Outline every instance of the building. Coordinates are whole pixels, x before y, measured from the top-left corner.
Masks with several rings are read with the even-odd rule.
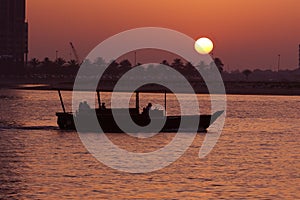
[[[28,25],[25,18],[26,6],[26,0],[0,0],[0,61],[8,61],[16,64],[19,66],[23,66],[26,61],[27,63],[28,47]]]
[[[299,45],[299,61],[298,66],[300,70],[300,43]]]

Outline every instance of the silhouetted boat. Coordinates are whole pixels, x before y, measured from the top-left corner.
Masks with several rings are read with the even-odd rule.
[[[119,119],[127,120],[128,116],[124,114],[128,113],[128,109],[118,108],[104,108],[106,109],[101,108],[100,91],[97,91],[98,101],[99,108],[81,111],[74,113],[70,112],[66,112],[65,109],[60,90],[58,90],[63,112],[56,112],[57,119],[57,123],[60,129],[67,130],[72,130],[81,129],[77,131],[86,132],[91,131],[91,132],[99,130],[99,125],[100,125],[103,132],[112,133],[118,133],[123,132],[116,122],[113,116],[113,112],[117,114]],[[185,127],[180,124],[181,120],[186,122],[190,121],[199,120],[197,132],[206,132],[208,127],[225,111],[218,111],[211,115],[194,115],[172,116],[166,116],[164,110],[150,110],[149,113],[145,112],[139,113],[139,93],[141,92],[136,92],[136,108],[129,108],[129,112],[132,119],[136,124],[143,127],[148,125],[151,120],[157,120],[157,122],[165,121],[163,127],[159,132],[177,132],[179,129],[187,132],[192,131],[189,123],[183,123],[187,125]],[[95,112],[99,123],[98,124],[93,121],[93,112]],[[126,127],[130,129],[128,132],[137,132],[140,131],[134,128]],[[165,111],[166,109],[166,93],[165,91]],[[150,132],[153,130],[151,128],[146,130]],[[152,118],[150,120],[149,114]]]

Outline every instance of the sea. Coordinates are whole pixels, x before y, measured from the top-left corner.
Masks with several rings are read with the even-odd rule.
[[[169,165],[158,170],[146,173],[130,173],[111,168],[98,160],[87,150],[76,131],[60,131],[57,126],[55,113],[63,111],[56,91],[35,90],[1,89],[0,94],[0,199],[45,199],[49,200],[66,199],[300,199],[300,96],[231,95],[227,95],[227,110],[224,128],[213,150],[205,157],[200,159],[198,154],[204,139],[208,134],[216,134],[208,128],[208,133],[198,133],[192,143],[180,158]],[[111,133],[106,135],[115,144],[121,148],[133,152],[151,152],[163,147],[170,142],[177,133],[160,133],[150,138],[137,138],[124,134]],[[158,106],[164,106],[164,94],[142,94],[140,105],[146,105],[149,101]],[[175,96],[168,96],[167,112],[169,116],[180,114]],[[210,104],[209,95],[199,94],[200,110],[204,113],[210,113]],[[67,112],[71,111],[72,99],[72,93],[64,90],[62,94]],[[100,94],[108,108],[110,94]]]

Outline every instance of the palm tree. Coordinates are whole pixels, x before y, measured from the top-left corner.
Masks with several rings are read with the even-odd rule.
[[[220,73],[224,72],[223,71],[224,64],[222,62],[220,58],[214,58],[215,65],[216,65]]]
[[[192,77],[199,77],[199,72],[196,68],[191,62],[187,62],[184,67],[185,67],[185,71],[187,76],[191,78]]]
[[[174,67],[175,69],[179,69],[183,67],[184,65],[180,58],[175,58],[173,61],[172,65],[171,63],[172,67]]]
[[[46,56],[42,62],[44,67],[48,67],[54,63],[47,57]]]
[[[122,61],[119,63],[119,70],[122,72],[126,72],[131,69],[132,65],[129,60],[126,59]]]
[[[187,62],[185,65],[185,67],[190,68],[194,68],[193,64],[191,62]]]
[[[32,58],[29,62],[32,67],[35,68],[40,64],[40,61],[36,58]]]
[[[63,66],[66,62],[63,58],[58,58],[55,60],[55,64],[59,66],[59,67]]]
[[[98,57],[96,61],[95,60],[94,64],[100,67],[103,67],[107,65],[106,61],[101,57]]]
[[[252,71],[248,69],[244,70],[242,73],[245,75],[247,80],[248,80],[249,75],[253,72]]]
[[[120,62],[120,67],[131,67],[132,65],[128,59],[126,59]]]
[[[164,60],[160,63],[167,66],[171,66],[170,65],[167,60]]]
[[[112,66],[116,67],[120,64],[115,60],[111,60],[110,65],[108,66]]]
[[[69,67],[78,67],[79,65],[77,61],[73,59],[72,59],[67,62]]]

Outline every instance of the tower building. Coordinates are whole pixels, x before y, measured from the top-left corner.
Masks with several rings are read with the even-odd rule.
[[[18,64],[18,66],[23,66],[26,61],[27,63],[28,45],[28,24],[25,20],[26,4],[26,0],[0,0],[0,61],[4,61],[3,60]]]
[[[300,69],[300,43],[299,45],[299,61],[298,65]]]

